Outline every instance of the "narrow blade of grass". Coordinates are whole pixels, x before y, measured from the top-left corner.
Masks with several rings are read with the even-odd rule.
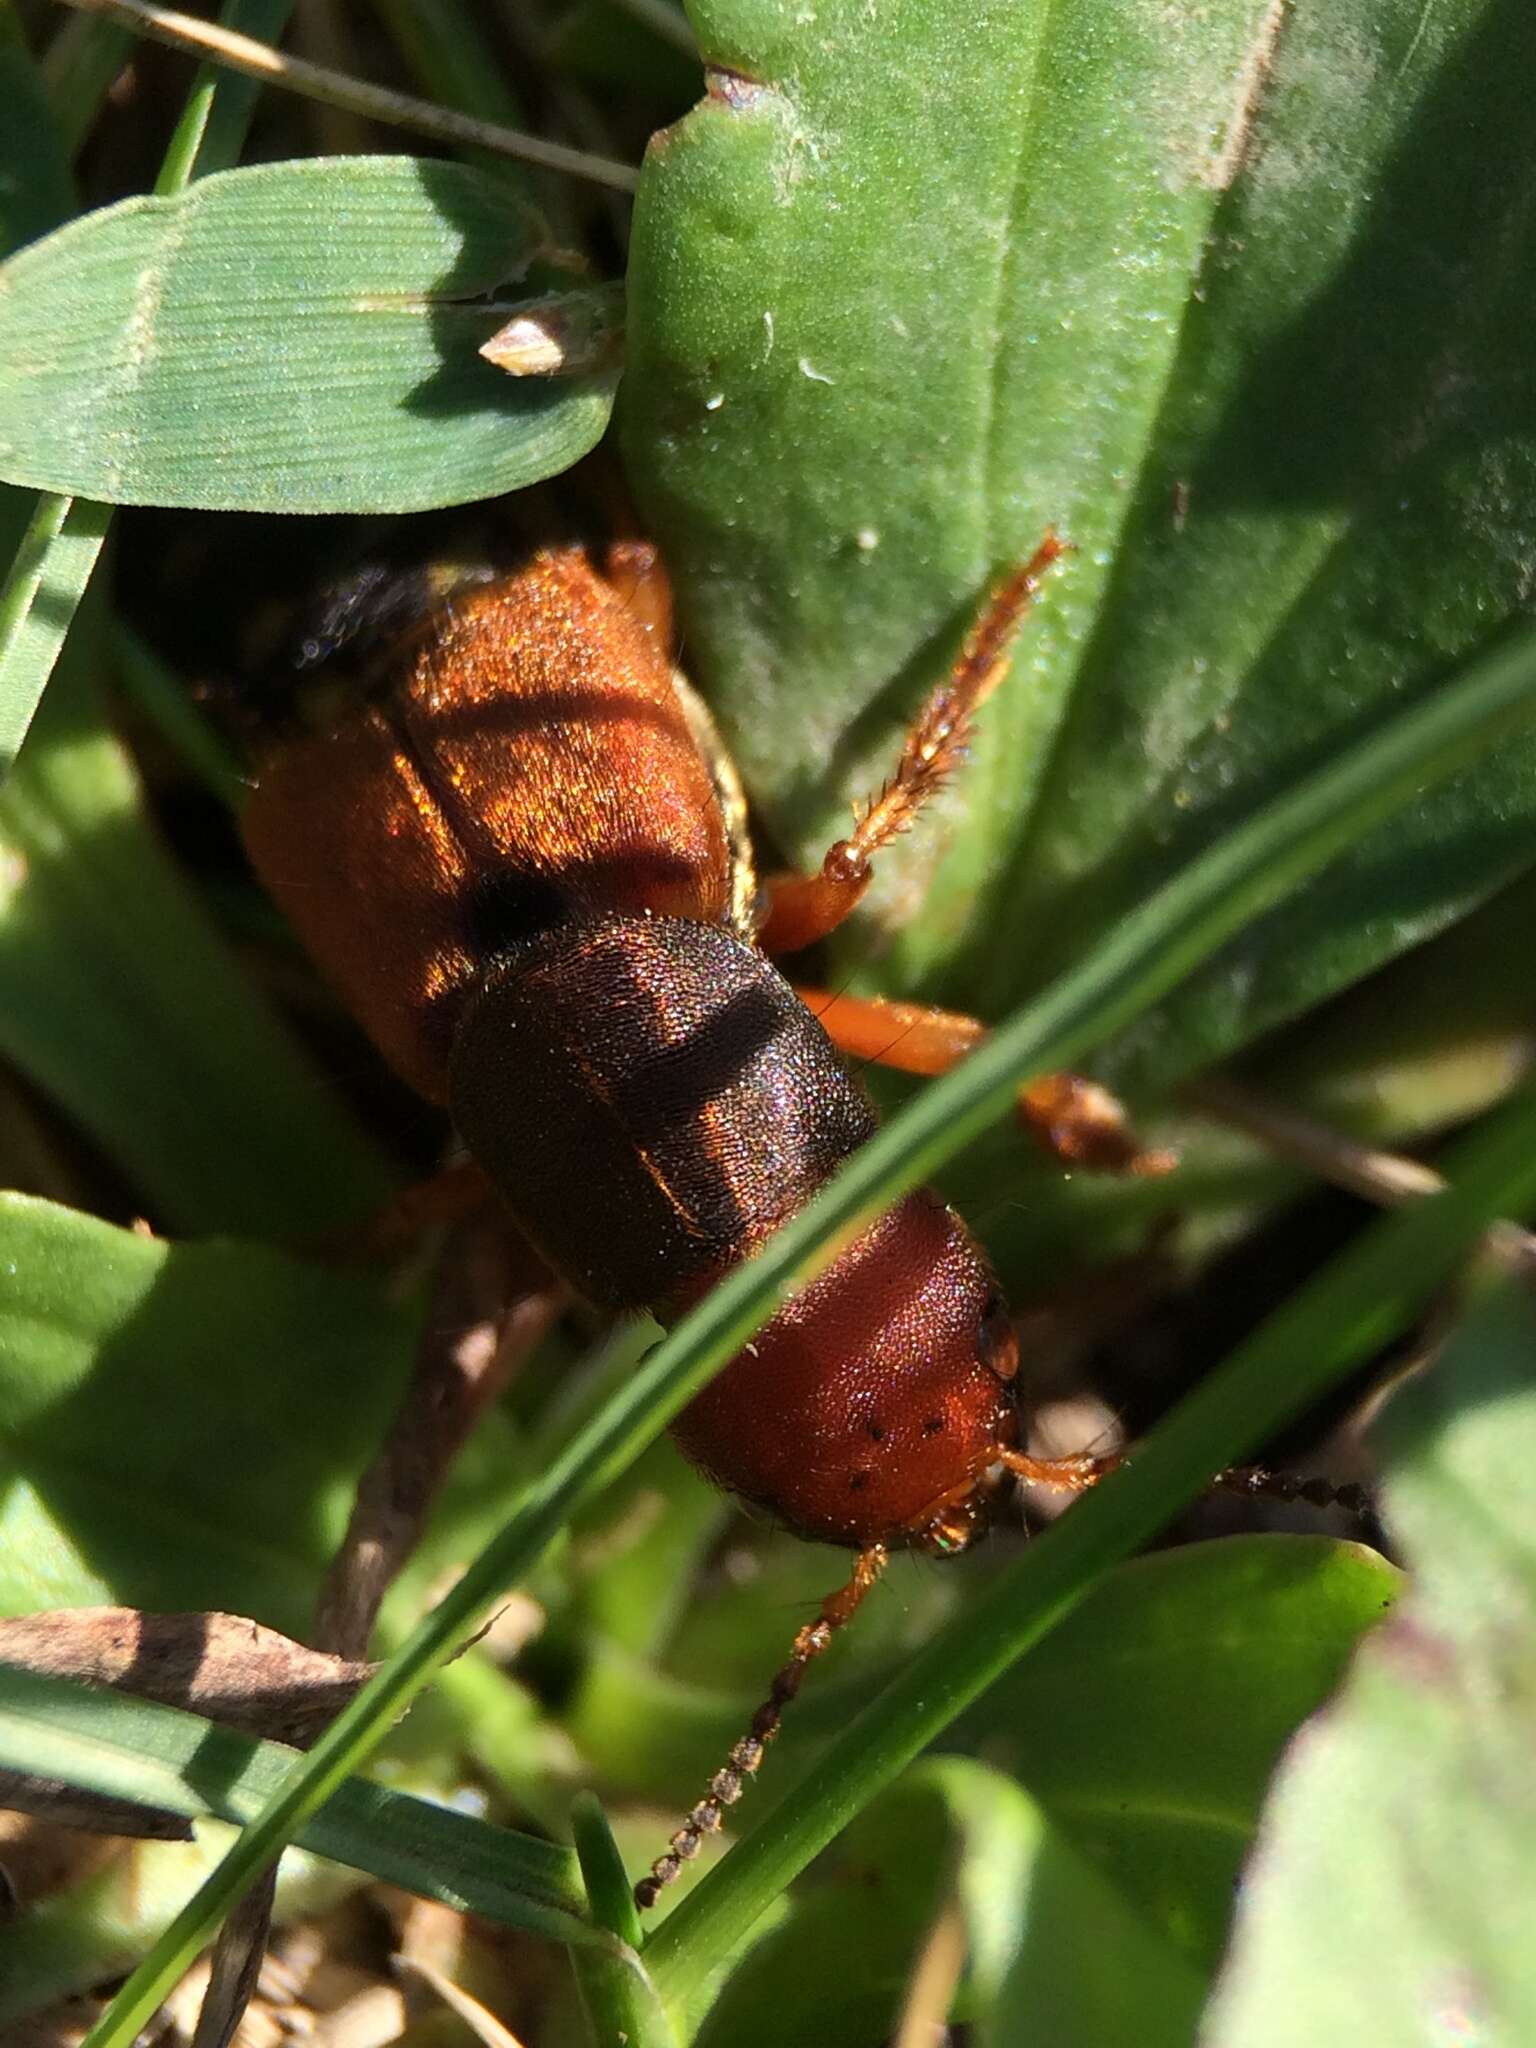
[[[623,1861],[599,1801],[590,1792],[579,1794],[571,1815],[576,1850],[594,1917],[625,1945],[615,1954],[590,1949],[573,1957],[579,1989],[597,2040],[628,2043],[630,2048],[678,2048],[678,2036],[639,1955],[641,1931]]]
[[[9,772],[58,657],[98,559],[112,516],[110,506],[45,492],[39,496],[0,595],[0,780]]]
[[[42,492],[0,593],[0,783],[7,776],[73,623],[111,525],[112,507],[89,500]],[[197,78],[167,150],[155,188],[160,193],[180,191],[195,176],[236,161],[254,105],[255,89],[250,81],[222,78],[206,67]],[[293,0],[228,0],[222,19],[258,34],[279,35]]]
[[[89,133],[107,91],[126,63],[134,45],[131,33],[120,24],[102,17],[71,15],[60,21],[40,66],[61,137],[71,156],[81,147]]]
[[[198,69],[154,187],[157,194],[170,194],[183,190],[194,178],[233,166],[238,160],[261,87],[257,81],[205,63]],[[220,24],[264,41],[275,42],[282,36],[295,0],[227,0],[219,15]]]
[[[126,1799],[193,1820],[208,1815],[237,1824],[250,1816],[285,1776],[294,1752],[168,1706],[0,1664],[0,1764],[108,1797]],[[584,1920],[575,1860],[567,1850],[400,1791],[354,1779],[344,1784],[302,1832],[301,1846],[370,1875],[506,1925],[576,1943],[604,1945],[602,1934]]]

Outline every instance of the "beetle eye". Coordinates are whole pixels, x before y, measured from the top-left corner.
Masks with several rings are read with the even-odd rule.
[[[980,1360],[997,1378],[1011,1380],[1017,1372],[1019,1360],[1017,1337],[1007,1303],[999,1290],[993,1289],[984,1304],[978,1330],[977,1352]]]

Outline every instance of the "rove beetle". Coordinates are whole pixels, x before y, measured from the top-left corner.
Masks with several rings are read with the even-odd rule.
[[[909,824],[962,755],[974,710],[1004,669],[1010,639],[1064,545],[1052,533],[986,602],[953,667],[912,724],[894,774],[812,876],[755,883],[738,782],[703,710],[669,660],[666,590],[652,549],[621,542],[597,565],[582,547],[544,547],[510,567],[440,571],[407,602],[362,582],[335,606],[285,724],[256,745],[257,784],[241,828],[254,866],[323,970],[398,1074],[450,1116],[513,1219],[556,1274],[598,1307],[673,1320],[805,1202],[874,1127],[874,1109],[838,1051],[926,1074],[951,1066],[982,1034],[971,1018],[791,987],[770,957],[798,951],[834,930],[864,894],[874,857]],[[716,1484],[766,1508],[798,1534],[856,1550],[853,1574],[801,1632],[763,1707],[636,1894],[648,1906],[739,1796],[809,1664],[853,1613],[897,1546],[951,1555],[973,1540],[1008,1474],[1081,1489],[1111,1460],[1030,1458],[1020,1447],[1017,1340],[998,1284],[962,1220],[929,1191],[896,1205],[770,1321],[673,1424],[681,1448]],[[1052,1076],[1024,1091],[1021,1113],[1064,1159],[1151,1171],[1165,1162],[1137,1154],[1110,1097],[1074,1076]]]

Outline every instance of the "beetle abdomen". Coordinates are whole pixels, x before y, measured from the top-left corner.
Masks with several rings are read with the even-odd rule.
[[[461,1134],[532,1241],[575,1287],[599,1305],[662,1312],[697,1291],[696,1280],[746,1256],[775,1223],[796,1209],[874,1128],[874,1112],[813,1019],[769,961],[723,927],[676,917],[610,917],[553,929],[516,947],[488,974],[462,1014],[450,1068],[450,1105]]]
[[[771,1320],[677,1418],[672,1428],[686,1455],[720,1484],[769,1510],[806,1538],[861,1547],[873,1539],[895,1541],[919,1527],[945,1497],[974,1484],[1017,1430],[1011,1379],[1017,1362],[1011,1338],[989,1323],[989,1308],[1000,1300],[989,1269],[959,1218],[927,1190],[918,1190],[884,1215]]]

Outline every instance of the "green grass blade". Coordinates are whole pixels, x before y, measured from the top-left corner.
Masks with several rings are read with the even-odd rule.
[[[46,492],[40,495],[0,594],[0,780],[10,771],[95,567],[111,521],[111,507]]]
[[[595,1917],[631,1946],[638,1949],[643,1931],[620,1854],[600,1802],[592,1792],[581,1792],[573,1804],[571,1818],[575,1847]]]
[[[515,129],[526,126],[528,112],[508,82],[493,47],[477,25],[473,11],[443,0],[373,0],[373,10],[430,97],[439,103]],[[500,158],[496,166],[503,175],[520,180],[525,174]]]
[[[250,778],[233,747],[195,699],[186,684],[132,628],[118,620],[111,635],[111,656],[117,680],[126,695],[157,728],[165,741],[218,801],[232,812],[237,811],[249,794]]]
[[[124,25],[104,17],[71,14],[61,20],[40,66],[59,133],[71,157],[82,146],[92,127],[106,93],[123,68],[134,47],[134,36]]]
[[[598,2044],[629,2044],[629,2048],[677,2048],[678,2036],[640,1959],[641,1929],[623,1860],[599,1801],[591,1792],[583,1792],[573,1805],[571,1819],[576,1849],[593,1915],[625,1945],[618,1955],[589,1952],[573,1956],[579,1989]]]
[[[0,595],[0,782],[4,778],[22,742],[97,559],[111,515],[73,504],[68,497],[42,493],[26,511],[19,494],[5,493],[0,546],[16,547]],[[0,97],[8,110],[0,136],[0,250],[7,254],[44,234],[66,216],[73,203],[73,187],[61,124],[50,108],[42,79],[27,52],[10,8],[0,14]]]
[[[973,1133],[1006,1110],[1024,1077],[1085,1047],[1153,1002],[1243,923],[1317,870],[1359,832],[1536,714],[1536,634],[1527,631],[1425,704],[1413,706],[1274,802],[1166,886],[1082,965],[1022,1012],[972,1059],[938,1082],[849,1162],[814,1202],[708,1296],[552,1461],[505,1528],[322,1738],[131,1977],[90,2038],[89,2048],[119,2048],[131,2038],[226,1912],[291,1835],[365,1755],[495,1594],[525,1572],[576,1506],[624,1467],[793,1289],[830,1256],[829,1248],[960,1149]],[[1188,1430],[1134,1482],[1133,1508],[1150,1484],[1195,1491],[1204,1476],[1250,1439],[1219,1409],[1217,1429]],[[1136,1539],[1122,1484],[1112,1495],[1111,1555],[1121,1555]]]
[[[238,159],[261,86],[258,81],[206,63],[199,68],[155,182],[155,193],[165,195],[180,192],[195,178],[231,167]],[[293,8],[293,0],[226,0],[219,17],[220,23],[266,43],[278,42]]]
[[[47,231],[68,215],[74,203],[74,191],[61,121],[52,106],[42,74],[29,55],[12,7],[0,5],[0,101],[7,115],[0,133],[0,250],[7,254]]]
[[[0,1664],[0,1766],[194,1819],[210,1816],[238,1824],[251,1816],[288,1773],[294,1752],[280,1743],[262,1741],[180,1709]],[[601,1944],[602,1935],[585,1919],[575,1861],[569,1851],[387,1787],[350,1779],[308,1823],[299,1845],[384,1881],[510,1926],[569,1942]]]

